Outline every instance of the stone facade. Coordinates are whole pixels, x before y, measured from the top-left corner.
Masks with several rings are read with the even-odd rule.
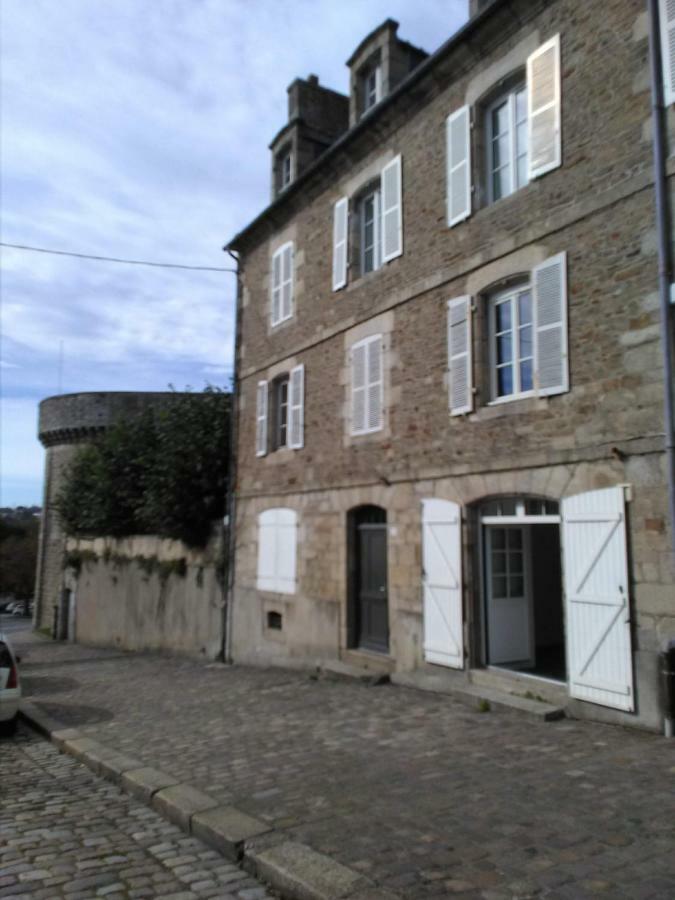
[[[484,608],[485,561],[479,504],[491,497],[543,497],[555,503],[584,492],[627,485],[626,528],[635,709],[628,714],[600,704],[570,700],[575,714],[658,728],[657,651],[664,638],[675,636],[675,578],[669,544],[663,433],[663,368],[659,344],[657,248],[652,167],[647,19],[641,0],[592,4],[571,0],[495,2],[409,75],[404,85],[352,128],[274,208],[274,218],[264,213],[229,244],[240,252],[237,523],[232,649],[235,661],[300,664],[340,658],[386,669],[407,670],[425,667],[421,500],[437,497],[460,504],[462,521],[462,613],[466,675],[486,664]],[[488,297],[562,252],[566,254],[569,391],[493,403]],[[487,112],[496,92],[524,77],[527,58],[556,34],[561,36],[562,165],[491,204],[485,171]],[[346,288],[332,291],[334,205],[343,197],[354,197],[398,155],[402,161],[402,254],[360,278],[357,267],[349,268]],[[389,649],[384,655],[361,651],[351,637],[348,512],[368,505],[386,510]],[[301,449],[282,448],[256,457],[258,384],[304,364],[304,443]],[[298,512],[296,590],[277,594],[257,589],[260,512],[281,506]],[[382,334],[384,408],[380,430],[354,437],[350,421],[350,347],[369,334]],[[466,415],[448,414],[447,302],[464,295],[472,298],[473,411]],[[446,119],[466,104],[471,110],[473,210],[463,223],[448,228],[446,204]],[[275,250],[293,241],[294,315],[275,329],[270,326],[271,259]],[[282,627],[269,628],[269,612],[280,612]]]

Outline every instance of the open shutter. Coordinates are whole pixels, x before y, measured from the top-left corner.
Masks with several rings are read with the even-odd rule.
[[[298,365],[291,370],[289,380],[289,447],[293,449],[299,449],[303,447],[304,439],[304,365]]]
[[[567,316],[567,295],[566,254],[562,253],[545,261],[533,270],[532,277],[534,306],[535,338],[535,386],[540,397],[564,392],[569,389]]]
[[[382,340],[379,336],[367,343],[367,431],[376,431],[382,427],[383,401],[383,378],[382,355]]]
[[[351,353],[352,415],[352,434],[363,433],[367,428],[366,411],[366,383],[367,361],[367,344],[361,343],[354,346]]]
[[[333,281],[332,286],[334,291],[346,286],[347,280],[348,221],[348,198],[342,198],[334,205],[333,228]]]
[[[289,243],[283,247],[281,254],[281,276],[282,280],[281,297],[281,318],[284,320],[292,316],[293,312],[293,244]]]
[[[282,261],[281,254],[278,250],[274,255],[272,261],[271,307],[271,323],[273,326],[279,323],[282,317]]]
[[[664,84],[664,98],[667,105],[675,102],[675,0],[660,0],[660,16],[661,48]]]
[[[258,516],[258,549],[257,586],[258,590],[276,591],[276,510],[266,510]]]
[[[452,227],[470,216],[472,203],[471,192],[471,152],[470,129],[470,106],[464,106],[449,116],[446,123],[447,139],[447,210],[448,225]]]
[[[464,667],[462,596],[462,574],[461,513],[459,505],[453,502],[436,499],[422,500],[423,588],[424,660],[428,662],[460,669]]]
[[[268,385],[267,381],[259,381],[257,387],[256,418],[256,456],[260,457],[266,455],[267,451],[267,418],[268,396]]]
[[[633,682],[625,518],[624,487],[615,487],[588,492],[563,499],[561,506],[563,533],[563,549],[567,643],[570,696],[626,711],[634,710]]]
[[[381,236],[382,242],[382,262],[385,263],[392,259],[401,255],[403,251],[402,206],[402,189],[401,156],[399,155],[384,167],[381,174],[382,218]]]
[[[560,36],[557,35],[536,50],[527,60],[527,82],[529,145],[529,178],[533,179],[544,174],[561,165],[561,95],[560,69]]]
[[[449,406],[451,415],[458,415],[473,411],[472,355],[471,296],[464,296],[448,301],[448,355],[449,377]]]

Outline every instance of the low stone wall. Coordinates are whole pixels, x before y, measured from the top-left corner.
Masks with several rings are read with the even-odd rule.
[[[180,542],[149,536],[126,538],[66,539],[64,586],[71,591],[72,605],[70,638],[82,643],[132,650],[161,650],[215,658],[221,650],[223,594],[218,575],[221,558],[222,537],[214,538],[204,550],[192,550]]]

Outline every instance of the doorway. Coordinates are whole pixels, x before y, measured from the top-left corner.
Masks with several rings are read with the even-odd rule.
[[[364,506],[351,511],[348,517],[350,590],[348,609],[349,646],[387,654],[389,647],[387,565],[387,523],[385,510],[375,506]]]
[[[486,661],[490,665],[561,682],[567,681],[566,665],[560,534],[560,519],[557,502],[532,498],[504,498],[486,503],[481,510],[484,564],[483,583]]]

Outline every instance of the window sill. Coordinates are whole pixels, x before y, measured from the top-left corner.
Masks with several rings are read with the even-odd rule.
[[[495,406],[519,401],[529,399],[536,398],[537,394],[533,391],[529,391],[518,394],[506,395],[490,401],[485,405],[490,406]]]
[[[270,331],[271,333],[293,321],[294,316],[292,315],[283,319],[282,319],[275,323],[270,323]]]
[[[512,415],[525,414],[531,414],[548,409],[548,397],[539,397],[533,394],[528,396],[522,396],[494,401],[480,407],[472,414],[467,415],[470,421],[481,422]]]

